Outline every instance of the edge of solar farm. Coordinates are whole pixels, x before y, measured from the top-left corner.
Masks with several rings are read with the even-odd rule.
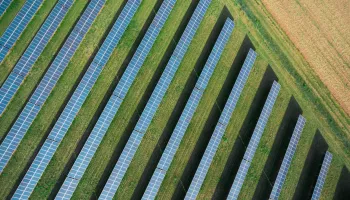
[[[146,106],[141,115],[136,125],[134,130],[129,138],[127,143],[124,148],[113,170],[106,183],[100,196],[100,199],[112,198],[118,189],[123,178],[132,159],[128,158],[134,156],[137,148],[140,144],[143,136],[141,128],[145,132],[165,94],[165,93],[171,82],[195,34],[200,24],[209,5],[209,3],[205,1],[200,1],[196,8],[183,33],[159,80],[148,101]],[[148,114],[153,115],[148,117]],[[132,146],[136,144],[138,146]]]
[[[279,92],[280,90],[280,84],[274,81],[265,103],[262,111],[260,115],[252,136],[250,140],[240,165],[229,193],[227,199],[238,199],[239,194],[250,166],[251,161],[252,161],[257,148],[271,113]]]
[[[42,175],[59,145],[80,109],[85,100],[98,77],[111,55],[114,49],[117,45],[141,2],[140,0],[129,0],[114,25],[95,57],[86,73],[83,77],[75,92],[73,94],[71,98],[49,135],[32,164],[13,196],[20,196],[25,193],[31,193]]]
[[[333,165],[333,164],[332,163],[332,165]],[[242,190],[242,192],[243,192],[243,191]]]
[[[287,150],[284,157],[277,176],[272,189],[269,199],[278,199],[279,196],[287,174],[292,161],[292,159],[296,151],[297,146],[300,139],[300,137],[306,122],[305,118],[301,115],[299,115],[298,120],[294,129],[292,136],[288,145]]]
[[[42,4],[43,0],[27,0],[5,31],[1,37],[0,40],[0,64],[8,54],[20,36]]]
[[[75,0],[59,0],[51,11],[49,15],[44,22],[36,34],[34,38],[26,49],[24,53],[20,58],[13,69],[10,74],[2,85],[0,89],[0,116],[1,116],[10,102],[29,73],[34,64],[37,60],[43,51],[46,46],[49,42],[58,28],[71,7],[74,1]]]
[[[200,163],[192,180],[189,188],[186,194],[185,199],[196,199],[214,157],[223,136],[240,97],[251,70],[255,62],[257,55],[254,50],[250,49],[247,55],[241,70],[226,102],[223,110],[218,121],[213,133],[202,157]]]
[[[39,112],[60,77],[67,66],[70,60],[91,26],[94,20],[103,6],[105,1],[103,0],[92,0],[87,7],[62,47],[32,95],[31,96],[28,102],[21,112],[14,124],[0,146],[0,175],[13,154]]]
[[[14,0],[3,0],[0,4],[0,17],[4,14],[7,9],[12,2]]]
[[[156,196],[168,169],[179,145],[183,136],[185,133],[187,128],[190,123],[193,116],[206,88],[211,77],[220,59],[226,45],[233,31],[234,26],[234,22],[228,18],[225,23],[221,31],[209,56],[192,92],[180,117],[173,132],[166,148],[160,160],[144,193],[142,199],[155,199]]]

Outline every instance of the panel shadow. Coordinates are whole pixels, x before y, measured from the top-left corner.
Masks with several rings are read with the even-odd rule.
[[[229,156],[224,169],[221,175],[219,183],[216,187],[213,199],[222,199],[226,198],[232,185],[242,159],[253,132],[258,119],[268,95],[274,81],[278,79],[276,75],[270,66],[268,66],[264,74],[254,98],[248,113],[245,118],[242,126],[239,132],[239,134],[236,140]]]
[[[288,106],[281,123],[270,152],[262,174],[261,175],[256,189],[254,195],[253,199],[261,200],[268,199],[270,194],[272,190],[273,185],[276,179],[284,157],[288,147],[291,138],[296,124],[298,119],[299,115],[302,114],[302,110],[295,98],[292,96],[289,102]]]
[[[310,199],[312,195],[314,187],[316,183],[321,167],[325,154],[328,148],[328,145],[319,131],[318,129],[314,137],[306,159],[304,165],[301,175],[299,179],[297,187],[293,197],[294,200],[303,199]]]

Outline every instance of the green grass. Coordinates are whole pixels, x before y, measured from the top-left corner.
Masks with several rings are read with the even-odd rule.
[[[292,95],[296,98],[302,109],[307,122],[282,191],[281,199],[291,199],[294,192],[315,133],[318,128],[329,145],[334,157],[322,195],[322,199],[329,199],[335,190],[343,165],[350,166],[350,158],[348,150],[350,120],[335,102],[318,78],[308,67],[296,49],[264,9],[255,2],[221,0],[212,2],[183,60],[131,164],[115,196],[116,199],[130,199],[154,151],[161,151],[158,141],[179,98],[208,37],[225,4],[234,17],[236,26],[206,90],[159,192],[158,199],[170,199],[179,183],[183,172],[207,120],[217,97],[228,74],[229,70],[246,34],[252,41],[259,55],[226,131],[199,195],[199,199],[210,199],[214,193],[239,131],[248,112],[268,63],[271,65],[283,86],[253,161],[239,199],[251,199],[267,159],[289,100]],[[93,53],[97,48],[109,26],[114,23],[115,15],[123,0],[107,0],[106,4],[72,59],[64,73],[4,171],[0,177],[0,195],[6,197],[20,177],[40,143],[44,139],[64,105]],[[144,0],[122,39],[104,69],[79,113],[59,147],[31,196],[32,199],[47,199],[60,178],[66,178],[62,174],[70,158],[75,158],[77,146],[82,137],[88,135],[104,105],[99,105],[109,97],[108,91],[114,80],[121,78],[116,76],[147,18],[153,10],[156,0]],[[169,44],[173,43],[172,39],[190,3],[186,0],[178,0],[172,12],[118,112],[74,194],[73,199],[85,199],[97,196],[103,185],[98,185],[101,178],[106,179],[109,175],[111,168],[103,175],[109,162],[115,162],[113,155],[124,134],[129,135],[126,129],[134,113],[141,114],[142,110],[136,110]],[[13,122],[50,63],[74,23],[82,12],[87,0],[75,2],[62,24],[44,51],[0,120],[0,138],[4,137]],[[54,4],[53,0],[45,2],[30,24],[32,28],[25,31],[8,57],[0,67],[0,83],[4,80],[47,15]],[[11,20],[19,8],[13,4],[0,20],[1,32]]]

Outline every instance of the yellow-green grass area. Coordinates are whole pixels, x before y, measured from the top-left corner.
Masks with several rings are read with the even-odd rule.
[[[3,61],[0,66],[0,85],[4,82],[6,78],[15,65],[18,60],[32,40],[37,32],[56,3],[56,1],[44,1],[39,9],[22,33],[13,47],[9,52],[6,57]],[[8,10],[0,20],[0,34],[2,35],[8,26],[11,22],[15,16],[11,17],[11,16],[17,14],[18,11],[17,8],[20,8],[24,1],[13,1]]]
[[[115,196],[119,199],[130,199],[154,151],[160,150],[158,146],[158,140],[163,133],[187,80],[189,79],[206,41],[224,6],[228,8],[235,20],[236,27],[205,92],[160,190],[158,199],[170,199],[174,193],[189,159],[209,117],[211,108],[213,107],[236,55],[247,33],[259,55],[252,71],[200,192],[200,198],[207,199],[211,198],[222,173],[244,119],[248,112],[268,64],[270,64],[277,75],[282,88],[245,182],[240,199],[252,198],[257,185],[291,95],[295,97],[302,109],[307,122],[285,183],[281,199],[290,199],[296,189],[300,175],[317,128],[321,132],[334,156],[322,195],[323,200],[333,196],[343,164],[350,166],[347,144],[349,137],[349,119],[331,97],[325,87],[310,69],[298,51],[257,1],[253,1],[247,4],[241,1],[220,0],[212,2],[187,53],[156,114]],[[142,110],[138,110],[138,105],[143,103],[142,98],[164,55],[190,3],[186,0],[178,0],[165,25],[105,136],[74,194],[73,199],[86,199],[97,196],[103,186],[99,182],[109,176],[125,138],[131,134],[129,123],[134,120],[134,113],[141,114]],[[97,50],[110,25],[114,23],[115,15],[124,0],[107,0],[105,6],[75,54],[72,60],[4,171],[0,177],[0,192],[0,196],[8,196],[38,148],[57,118],[78,82],[89,60]],[[63,181],[67,172],[65,167],[71,166],[70,159],[74,160],[79,149],[78,145],[89,133],[111,92],[111,87],[115,85],[118,74],[148,16],[156,11],[152,9],[158,0],[144,0],[131,22],[120,42],[87,99],[31,196],[32,199],[47,199],[56,187],[57,180]],[[82,12],[87,0],[76,2],[20,89],[4,114],[0,119],[0,136],[4,137],[13,122],[61,45],[73,24]],[[20,56],[23,50],[14,49],[11,54]],[[0,24],[4,22],[7,15],[0,19]],[[253,11],[256,18],[250,16]],[[22,36],[17,44],[24,40]]]

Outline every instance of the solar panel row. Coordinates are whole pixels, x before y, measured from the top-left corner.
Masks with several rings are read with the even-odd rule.
[[[274,81],[262,111],[260,115],[252,136],[249,143],[238,171],[235,178],[227,199],[231,200],[234,199],[238,199],[239,194],[244,182],[245,178],[250,166],[250,164],[253,158],[263,133],[269,117],[271,113],[279,92],[280,90],[280,85],[275,81]]]
[[[188,190],[186,194],[185,199],[196,199],[202,185],[212,162],[218,147],[225,132],[227,126],[241,94],[257,56],[254,50],[250,49],[235,83],[230,94],[217,124],[215,128],[212,136],[205,151]]]
[[[0,173],[1,173],[24,136],[46,100],[71,59],[82,40],[99,12],[104,4],[105,0],[92,0],[86,9],[71,33],[51,65],[37,87],[19,116],[0,146]]]
[[[0,3],[0,17],[1,17],[9,6],[13,0],[2,0]]]
[[[107,62],[115,47],[116,47],[126,28],[130,22],[137,9],[140,4],[141,0],[130,0],[125,6],[112,29],[108,35],[81,81],[72,96],[49,135],[43,146],[40,150],[19,186],[19,187],[15,194],[27,192],[30,194],[33,190],[53,156],[58,146],[65,135],[94,84],[102,69]],[[62,196],[59,196],[60,199],[69,199],[73,193],[69,193],[65,191]]]
[[[327,151],[324,158],[320,172],[318,176],[317,180],[312,196],[311,200],[316,200],[320,199],[321,194],[323,187],[323,186],[325,182],[328,171],[332,160],[332,154],[328,151]]]
[[[170,83],[173,76],[181,62],[187,50],[189,45],[192,40],[210,2],[211,1],[200,1],[198,5],[176,47],[153,93],[143,113],[147,113],[153,108],[159,104],[167,88]],[[142,134],[139,134],[140,129],[136,130],[136,128],[131,135],[125,147],[104,188],[100,197],[102,199],[108,198],[112,198],[117,190],[125,173],[126,173],[127,167],[130,164],[132,156],[135,154],[137,147],[140,143],[142,138]],[[142,123],[144,125],[145,120],[149,123],[151,119],[142,115],[138,123],[138,124]],[[115,94],[123,94],[123,92],[117,88],[115,91]],[[136,125],[137,128],[140,125]]]
[[[227,19],[225,24],[220,34],[198,79],[196,85],[193,90],[178,121],[164,152],[150,181],[142,198],[143,199],[155,199],[156,196],[168,169],[174,156],[190,122],[200,101],[202,96],[218,62],[234,28],[234,23],[231,19]]]
[[[275,182],[269,199],[272,200],[276,200],[278,199],[283,185],[287,175],[293,157],[295,152],[303,129],[306,121],[304,117],[300,114],[296,125],[291,138],[286,152],[280,168]]]
[[[55,32],[65,16],[72,4],[74,0],[60,0],[55,6],[51,12],[26,50],[19,60],[10,74],[0,89],[0,115],[2,114],[13,97],[28,74],[34,64],[44,49]]]
[[[75,162],[70,172],[66,178],[56,198],[69,198],[73,193],[79,181],[83,175],[106,131],[122,101],[121,97],[113,94],[97,123],[84,146],[81,152]],[[128,66],[126,71],[123,75],[122,79],[126,78],[131,79],[131,76],[136,76],[135,70],[138,70],[142,65],[154,43],[163,25],[173,6],[174,5],[164,2],[157,14],[131,61]],[[138,5],[141,1],[129,1],[127,5],[129,7],[133,6],[133,8],[128,8],[136,12],[136,2]],[[126,88],[123,90],[129,90],[125,87],[130,87],[132,82],[128,81],[128,85],[122,85],[118,84],[117,88],[121,86]],[[119,103],[118,107],[115,107],[115,103]],[[97,55],[96,58],[100,57],[102,56]],[[112,113],[114,113],[112,117]],[[159,19],[164,18],[166,19]]]
[[[27,0],[19,12],[11,23],[7,28],[3,34],[0,39],[0,63],[2,62],[10,50],[16,42],[30,21],[41,5],[43,0]]]

